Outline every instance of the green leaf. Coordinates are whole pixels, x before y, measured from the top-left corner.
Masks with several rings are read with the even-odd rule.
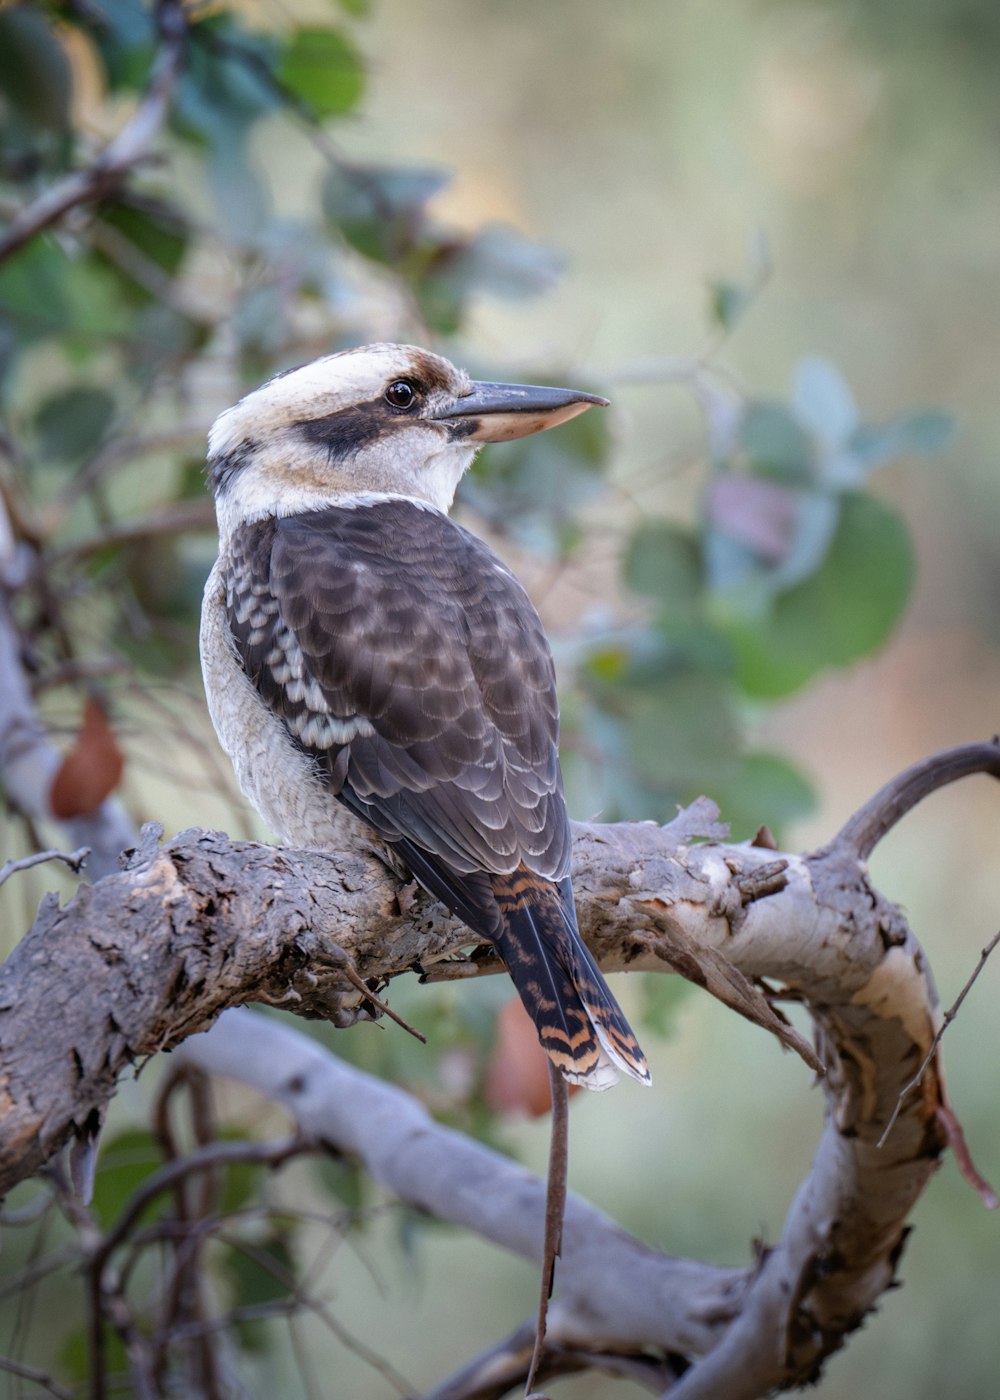
[[[118,238],[126,240],[143,259],[171,279],[178,274],[188,245],[189,229],[185,219],[178,209],[166,205],[140,204],[123,199],[102,204],[99,211],[100,222],[111,227]],[[95,255],[114,268],[136,302],[145,304],[155,299],[155,292],[133,273],[108,259],[98,247]]]
[[[951,442],[955,428],[954,419],[949,414],[937,409],[924,409],[900,416],[879,428],[860,427],[851,439],[851,447],[870,470],[903,456],[912,455],[931,457],[943,451]]]
[[[89,1327],[80,1326],[69,1333],[58,1352],[59,1365],[63,1378],[83,1384],[90,1379],[93,1341]],[[130,1366],[124,1342],[116,1329],[109,1324],[102,1327],[105,1375],[127,1374]]]
[[[793,414],[779,404],[767,402],[751,402],[746,408],[738,430],[738,441],[751,471],[790,484],[810,484],[814,476],[815,450],[809,435]]]
[[[326,1192],[351,1211],[360,1211],[367,1202],[367,1179],[357,1164],[345,1159],[325,1155],[314,1160],[314,1172]]]
[[[452,335],[460,328],[471,296],[485,293],[510,298],[533,296],[550,289],[556,282],[563,266],[563,260],[547,248],[504,226],[494,224],[470,238],[462,238],[433,229],[417,248],[406,270],[415,295],[428,324],[441,335]]]
[[[903,611],[912,585],[914,570],[912,545],[901,517],[883,503],[863,494],[844,495],[840,520],[822,567],[798,586],[778,596],[769,612],[757,617],[719,616],[718,621],[735,651],[739,684],[751,697],[774,698],[794,692],[825,666],[843,666],[869,653],[883,643]]]
[[[151,8],[131,0],[100,0],[100,21],[87,26],[87,31],[101,56],[110,87],[114,90],[120,87],[138,90],[148,82],[150,66],[155,49],[155,32]]]
[[[224,1271],[230,1285],[233,1309],[257,1307],[289,1297],[290,1288],[284,1279],[294,1277],[295,1263],[288,1232],[275,1228],[262,1240],[255,1240],[251,1252],[231,1247],[224,1257]],[[267,1321],[243,1320],[235,1326],[243,1347],[250,1351],[261,1351],[267,1347]]]
[[[150,1133],[139,1129],[128,1129],[103,1143],[95,1179],[92,1209],[103,1228],[111,1226],[128,1203],[133,1194],[163,1163],[158,1145]],[[169,1197],[161,1194],[149,1204],[142,1216],[144,1220],[164,1209]]]
[[[699,600],[702,587],[702,567],[700,544],[691,530],[661,519],[642,525],[633,534],[629,542],[623,564],[624,581],[632,591],[658,599],[664,610],[686,614],[692,612]]]
[[[28,343],[65,330],[70,322],[70,300],[68,292],[70,264],[60,249],[45,236],[34,239],[0,265],[0,318],[9,321],[19,340]]]
[[[361,96],[364,84],[364,73],[359,55],[348,39],[336,30],[309,26],[295,30],[282,57],[278,71],[280,81],[310,107],[318,118],[323,119],[344,114],[355,107]]]
[[[779,841],[787,825],[809,815],[816,807],[815,793],[803,774],[792,764],[777,754],[758,752],[743,756],[738,771],[730,781],[713,790],[711,796],[718,802],[723,820],[730,824],[733,840],[749,839],[765,824]]]
[[[561,425],[560,430],[504,444],[498,452],[488,448],[462,483],[461,497],[498,528],[546,554],[555,555],[566,537],[563,528],[580,506],[596,497],[603,487],[609,449],[608,416],[598,409],[584,413]],[[532,382],[559,384],[562,375],[531,376]]]
[[[174,92],[170,122],[185,138],[197,138],[222,151],[230,162],[243,161],[242,151],[252,125],[280,104],[280,95],[272,79],[277,48],[271,37],[249,31],[225,13],[216,13],[190,26],[186,62]]]
[[[0,91],[6,108],[5,125],[17,117],[22,137],[29,137],[33,128],[58,133],[66,133],[69,129],[72,76],[69,62],[52,26],[39,9],[29,5],[15,5],[0,10]],[[10,133],[6,129],[0,139],[6,147]]]
[[[709,314],[722,330],[729,331],[733,329],[747,308],[751,299],[743,286],[732,281],[721,279],[712,281],[708,285],[709,301]]]
[[[793,380],[792,405],[799,422],[822,441],[832,445],[837,445],[847,440],[856,429],[859,421],[857,407],[849,387],[837,368],[827,360],[817,356],[805,357],[796,368]]]
[[[731,695],[731,684],[727,675],[683,667],[674,669],[654,683],[627,688],[621,696],[628,747],[635,773],[647,789],[661,791],[669,800],[667,811],[675,803],[714,789],[731,778],[738,759],[738,733]]]
[[[512,227],[496,224],[482,228],[461,250],[448,273],[452,279],[459,280],[467,291],[515,299],[543,294],[554,287],[565,265],[565,259],[548,247],[527,237]]]
[[[38,435],[40,456],[45,461],[80,463],[94,451],[105,436],[114,419],[117,406],[114,397],[103,389],[79,385],[56,393],[42,402],[35,416],[35,429]]]
[[[367,257],[381,262],[395,262],[404,251],[416,242],[426,222],[426,203],[452,178],[448,172],[437,168],[340,164],[329,170],[322,184],[322,203],[325,216],[351,245]]]

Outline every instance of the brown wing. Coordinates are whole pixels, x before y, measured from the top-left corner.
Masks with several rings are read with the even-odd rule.
[[[245,669],[270,708],[283,719],[296,741],[322,764],[340,798],[388,839],[412,844],[453,873],[508,872],[522,863],[537,873],[560,880],[569,871],[569,834],[558,761],[558,712],[551,655],[536,611],[517,581],[486,545],[437,512],[403,500],[334,509],[242,527],[233,542],[229,602],[230,626]]]
[[[228,555],[228,613],[231,632],[247,675],[302,749],[312,755],[338,797],[396,847],[415,876],[501,952],[548,1055],[567,1077],[593,1088],[607,1087],[620,1069],[648,1083],[642,1051],[577,931],[569,874],[569,832],[558,761],[558,715],[551,655],[537,614],[522,588],[487,546],[437,512],[394,501],[262,522],[238,530]]]

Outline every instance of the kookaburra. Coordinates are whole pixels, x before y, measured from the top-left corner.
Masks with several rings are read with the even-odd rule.
[[[216,500],[221,552],[206,585],[201,633],[203,673],[212,720],[243,791],[272,829],[290,843],[333,848],[344,840],[345,823],[361,823],[416,880],[498,951],[513,979],[546,1053],[567,1079],[599,1090],[617,1081],[619,1069],[646,1083],[650,1075],[637,1041],[577,930],[570,874],[570,833],[558,757],[558,708],[551,654],[536,610],[508,568],[485,543],[447,518],[457,486],[482,442],[514,439],[555,426],[605,399],[570,390],[475,382],[442,357],[414,347],[384,344],[337,353],[274,378],[218,417],[209,438],[209,473]]]

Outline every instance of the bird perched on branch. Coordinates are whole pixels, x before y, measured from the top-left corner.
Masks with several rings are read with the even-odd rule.
[[[551,1061],[567,1080],[598,1090],[615,1083],[620,1070],[647,1084],[649,1072],[633,1033],[577,929],[570,875],[570,834],[558,758],[558,709],[551,655],[537,612],[510,570],[483,542],[447,518],[457,485],[482,443],[514,439],[550,428],[605,400],[570,390],[475,382],[445,359],[416,347],[382,344],[336,354],[276,377],[221,415],[209,435],[209,471],[217,507],[221,553],[206,586],[201,634],[203,671],[212,719],[244,792],[270,826],[289,842],[334,847],[352,822],[373,830],[395,860],[501,955]]]

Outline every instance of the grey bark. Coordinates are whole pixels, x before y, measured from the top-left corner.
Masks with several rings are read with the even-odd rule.
[[[677,970],[795,1044],[756,985],[761,978],[803,1001],[813,1018],[828,1112],[813,1165],[791,1208],[781,1241],[752,1270],[718,1270],[649,1251],[576,1202],[566,1237],[571,1256],[552,1315],[553,1361],[653,1347],[695,1363],[669,1389],[673,1397],[749,1397],[810,1379],[893,1280],[911,1209],[949,1140],[949,1118],[936,1047],[918,1089],[907,1096],[884,1144],[878,1142],[915,1067],[932,1048],[939,1015],[930,970],[901,913],[871,887],[859,851],[932,789],[969,772],[1000,772],[998,746],[984,743],[926,760],[887,788],[824,850],[801,857],[719,841],[709,804],[700,804],[665,829],[646,823],[575,828],[574,877],[582,931],[605,969]],[[405,898],[382,864],[366,853],[282,850],[192,830],[161,846],[149,830],[123,871],[82,889],[64,909],[45,901],[32,929],[0,973],[0,1187],[30,1175],[112,1092],[125,1066],[209,1028],[224,1009],[253,1000],[345,1024],[372,1013],[350,970],[380,986],[416,965],[437,975],[483,975],[497,968],[490,958],[441,961],[469,942],[469,933],[424,896]],[[534,1259],[540,1246],[541,1184],[435,1123],[406,1095],[347,1068],[297,1037],[278,1048],[279,1028],[253,1024],[257,1056],[227,1023],[184,1049],[204,1066],[235,1074],[286,1102],[310,1133],[360,1158],[375,1177],[407,1199]],[[500,1395],[525,1360],[521,1334],[436,1392],[439,1398]],[[647,1372],[662,1388],[666,1363]]]

